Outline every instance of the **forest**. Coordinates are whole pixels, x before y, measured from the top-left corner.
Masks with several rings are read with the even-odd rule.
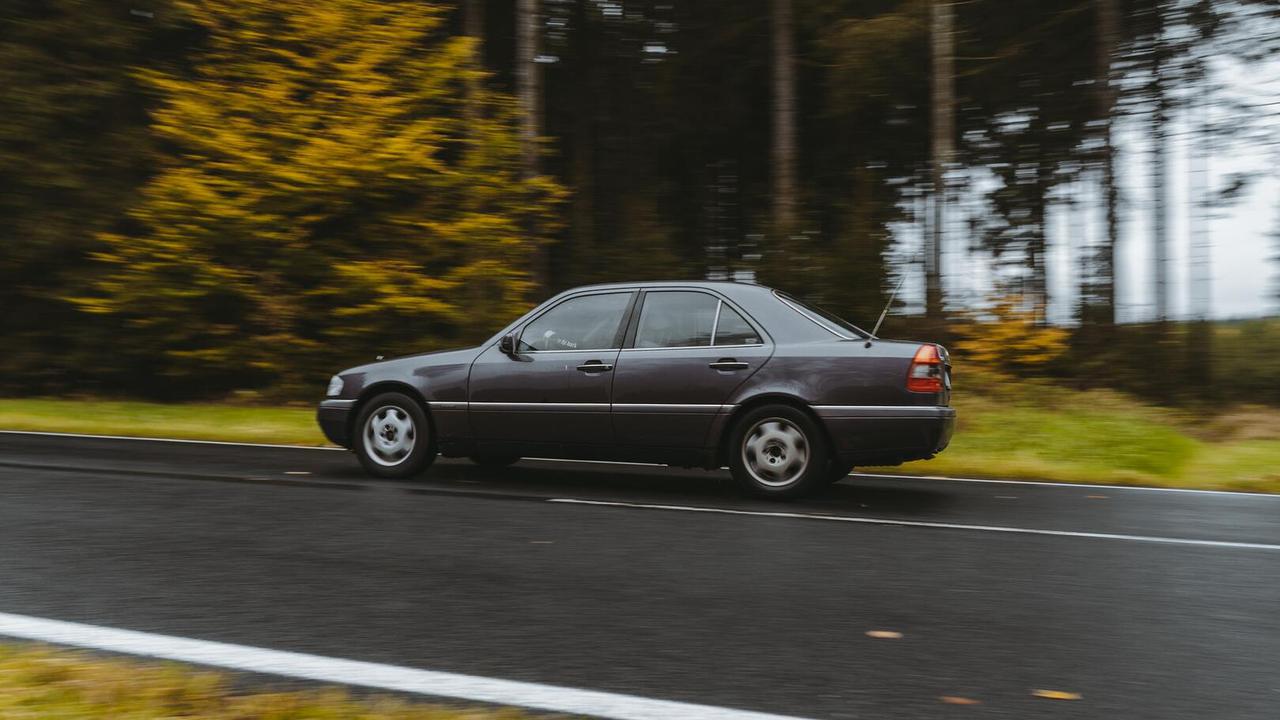
[[[818,303],[869,329],[898,286],[884,335],[941,337],[956,349],[959,382],[966,364],[1011,377],[1045,377],[1076,386],[1114,387],[1175,403],[1280,398],[1280,321],[1213,322],[1208,266],[1216,245],[1209,222],[1268,179],[1280,149],[1276,83],[1241,94],[1239,79],[1275,75],[1280,51],[1280,6],[1272,0],[703,0],[236,0],[0,0],[0,339],[0,384],[8,394],[84,394],[161,399],[211,399],[245,391],[299,399],[315,396],[332,370],[373,358],[475,343],[553,292],[581,284],[624,279],[712,278],[762,282]],[[1116,289],[1139,276],[1117,270],[1124,228],[1140,216],[1151,260],[1140,276],[1149,305],[1140,315],[1122,313]],[[1210,172],[1214,159],[1234,154],[1271,158],[1264,171]],[[1188,227],[1186,252],[1171,251],[1174,223]],[[1139,174],[1150,195],[1127,192]],[[1055,234],[1055,224],[1090,230]]]

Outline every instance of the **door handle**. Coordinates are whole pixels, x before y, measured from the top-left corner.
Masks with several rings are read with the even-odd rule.
[[[599,373],[611,371],[614,365],[604,363],[598,360],[591,360],[577,366],[577,370],[586,373]]]
[[[720,371],[726,371],[743,370],[749,367],[748,363],[737,361],[731,358],[723,358],[709,364],[710,368]]]

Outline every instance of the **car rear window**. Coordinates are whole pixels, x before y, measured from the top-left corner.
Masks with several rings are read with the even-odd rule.
[[[718,302],[717,298],[705,293],[686,291],[659,291],[646,293],[640,316],[634,346],[638,348],[697,347],[710,345]]]
[[[717,346],[752,345],[761,343],[761,339],[754,328],[738,313],[726,304],[722,303],[716,328],[714,343]]]
[[[870,334],[831,312],[802,302],[784,293],[774,292],[779,299],[797,312],[835,335],[846,338],[869,338]]]

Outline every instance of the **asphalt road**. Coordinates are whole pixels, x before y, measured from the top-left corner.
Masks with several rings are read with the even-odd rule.
[[[792,715],[827,718],[1280,718],[1280,497],[854,476],[818,498],[784,506],[739,499],[721,474],[631,466],[528,461],[502,472],[447,461],[416,483],[368,481],[345,452],[0,434],[0,611],[276,649]],[[1032,697],[1036,688],[1081,693],[1078,702]],[[940,696],[971,697],[980,705],[944,705]],[[870,638],[872,629],[901,632],[899,640]],[[566,504],[565,498],[624,505]]]

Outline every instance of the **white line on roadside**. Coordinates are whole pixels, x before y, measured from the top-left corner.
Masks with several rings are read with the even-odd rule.
[[[854,472],[849,476],[856,479],[860,477],[882,479],[913,479],[954,482],[1057,487],[1103,489],[1122,491],[1135,491],[1223,495],[1252,498],[1280,499],[1280,494],[1242,491],[1137,486],[1056,482],[1025,480],[966,478],[950,476],[892,474],[886,473],[868,473]]]
[[[1241,491],[1097,484],[1055,482],[1028,480],[1011,480],[955,477],[949,476],[853,472],[849,477],[860,478],[923,480],[950,482],[1022,485],[1049,487],[1105,489],[1119,491],[1133,491],[1221,495],[1252,498],[1280,499],[1280,494],[1260,493]],[[314,446],[164,438],[86,434],[40,431],[0,430],[0,436],[5,434],[93,439],[124,440],[251,447],[333,451],[345,451],[344,447]],[[661,464],[620,461],[609,461],[530,457],[525,460],[543,462],[611,465],[626,465],[642,467],[667,467]]]
[[[695,720],[787,720],[785,716],[612,693],[427,670],[111,628],[0,612],[0,635],[55,644],[178,661],[247,672],[269,674],[337,684],[350,685],[478,702],[621,720],[665,720],[671,718]]]
[[[604,501],[569,498],[551,498],[546,502],[583,505],[735,515],[814,520],[866,524],[991,532],[1126,541],[1212,547],[1280,551],[1280,544],[1253,543],[1090,532],[1086,532],[919,521],[908,521],[850,516],[828,515],[774,511],[753,511],[706,507]]]

